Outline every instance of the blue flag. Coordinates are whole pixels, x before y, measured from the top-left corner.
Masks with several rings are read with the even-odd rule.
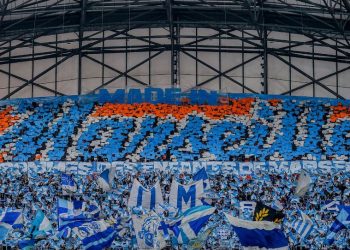
[[[99,204],[93,203],[95,204],[91,204],[88,206],[87,213],[90,216],[88,217],[95,218],[99,218],[100,216],[100,211],[101,211],[98,205]]]
[[[82,243],[83,249],[88,250],[92,250],[96,249],[97,250],[106,248],[110,247],[114,240],[115,236],[115,231],[113,227],[108,225],[105,221],[101,220],[97,221],[93,221],[82,225],[78,227],[73,229],[73,230],[77,235],[80,239]]]
[[[334,241],[334,239],[337,233],[343,229],[350,228],[350,206],[339,206],[340,210],[340,211],[337,217],[333,223],[329,231],[327,236],[326,243],[327,244],[331,245]]]
[[[288,250],[288,241],[280,227],[280,225],[269,221],[250,221],[244,220],[237,218],[225,213],[226,217],[239,239],[242,246],[247,248],[262,249],[276,249],[280,250],[284,249]]]

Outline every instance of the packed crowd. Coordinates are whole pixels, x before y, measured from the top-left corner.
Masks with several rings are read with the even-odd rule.
[[[350,172],[311,175],[313,183],[305,196],[300,199],[293,195],[298,174],[291,175],[283,174],[271,174],[263,172],[258,172],[253,174],[244,176],[228,175],[210,175],[210,181],[212,205],[217,208],[216,214],[212,216],[205,228],[213,228],[204,240],[207,248],[223,247],[232,248],[239,247],[238,240],[220,212],[226,212],[245,219],[252,219],[252,212],[240,209],[240,201],[254,201],[259,200],[271,206],[282,210],[285,215],[282,226],[291,246],[303,246],[313,249],[321,249],[324,245],[326,234],[338,213],[337,209],[325,209],[326,201],[337,201],[341,204],[350,205]],[[24,238],[28,227],[37,209],[44,211],[56,230],[51,236],[38,242],[36,248],[42,248],[71,249],[80,247],[79,242],[73,236],[68,238],[59,237],[57,231],[57,201],[59,197],[69,199],[76,199],[84,201],[88,204],[96,204],[101,210],[100,217],[115,224],[118,234],[113,243],[112,248],[121,249],[137,248],[131,217],[131,211],[127,207],[129,193],[135,177],[146,187],[152,187],[156,181],[160,180],[164,201],[167,202],[169,196],[171,179],[175,178],[181,183],[187,183],[191,181],[192,175],[187,173],[174,174],[157,171],[150,173],[132,172],[116,173],[111,191],[105,192],[97,185],[95,175],[83,176],[74,176],[79,190],[71,197],[63,196],[60,179],[60,174],[45,173],[32,175],[25,173],[16,173],[2,169],[0,183],[0,207],[2,211],[9,207],[23,209],[25,225],[24,230],[14,230],[9,233],[2,245],[17,246],[20,239]],[[305,240],[301,241],[290,223],[297,217],[297,210],[301,210],[309,216],[314,223],[314,230]],[[337,249],[345,249],[350,246],[350,230],[342,230],[336,237],[332,248]],[[174,209],[165,204],[161,216],[169,216],[174,213]]]
[[[133,162],[154,161],[242,161],[246,160],[261,161],[330,160],[348,160],[350,143],[350,110],[347,102],[334,99],[305,99],[295,97],[276,99],[274,97],[260,96],[242,98],[231,94],[232,98],[225,104],[219,103],[212,105],[152,103],[137,103],[133,104],[117,103],[102,103],[95,100],[83,100],[71,98],[49,98],[45,100],[24,100],[18,103],[2,104],[0,108],[0,162],[53,161],[129,161]]]

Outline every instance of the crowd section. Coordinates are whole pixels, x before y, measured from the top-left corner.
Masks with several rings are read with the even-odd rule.
[[[144,103],[134,104],[110,103],[100,103],[95,100],[84,100],[69,98],[49,98],[42,100],[26,100],[2,105],[0,109],[0,162],[51,161],[129,161],[136,162],[165,160],[170,161],[237,161],[254,160],[258,161],[327,160],[348,160],[350,155],[350,109],[347,102],[333,99],[306,99],[290,97],[278,99],[264,96],[229,98],[214,105],[197,105],[186,102],[178,105],[161,103],[157,104]]]
[[[251,211],[243,209],[239,202],[254,201],[261,201],[265,204],[276,207],[286,215],[281,223],[285,234],[288,238],[290,247],[304,246],[310,249],[346,249],[350,244],[350,230],[343,230],[338,233],[332,246],[325,245],[326,236],[339,211],[336,206],[327,206],[331,201],[337,204],[350,205],[350,173],[323,174],[311,175],[312,183],[306,195],[299,199],[294,194],[298,174],[291,175],[283,174],[271,174],[264,172],[259,172],[243,176],[218,174],[209,176],[211,205],[217,208],[215,213],[202,231],[207,233],[206,229],[211,228],[208,234],[203,238],[207,249],[216,247],[239,248],[240,244],[237,238],[222,214],[224,212],[248,220],[253,220]],[[52,223],[55,232],[36,244],[36,248],[51,249],[78,249],[82,246],[73,234],[69,237],[61,237],[57,229],[57,203],[59,198],[80,200],[97,206],[100,212],[99,217],[115,225],[118,233],[112,245],[112,249],[124,249],[137,248],[136,240],[131,217],[132,210],[127,207],[128,198],[134,178],[138,179],[146,188],[150,188],[159,180],[161,185],[164,202],[161,210],[157,209],[160,216],[164,218],[175,215],[176,209],[168,204],[171,181],[174,177],[180,183],[185,184],[191,182],[192,175],[187,173],[162,172],[156,171],[151,173],[131,172],[117,172],[112,182],[112,189],[107,192],[103,191],[96,182],[94,175],[82,176],[72,176],[77,184],[78,190],[73,195],[67,196],[62,195],[61,175],[46,173],[30,175],[1,169],[0,186],[0,209],[11,208],[22,209],[24,217],[24,229],[18,230],[12,230],[1,244],[16,247],[21,239],[25,238],[32,219],[37,209],[41,209]],[[298,210],[302,211],[308,215],[314,224],[314,229],[308,237],[302,241],[291,225],[292,221],[298,217]],[[143,208],[137,208],[139,213],[147,213]]]

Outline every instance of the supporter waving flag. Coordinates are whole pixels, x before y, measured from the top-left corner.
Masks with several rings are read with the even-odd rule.
[[[225,213],[227,219],[231,225],[234,231],[237,235],[241,244],[243,247],[243,249],[269,249],[288,250],[288,241],[285,236],[282,230],[281,231],[281,226],[275,223],[267,221],[250,221],[244,220],[237,218]]]
[[[77,186],[72,176],[68,175],[64,173],[62,173],[61,177],[61,181],[62,191],[63,195],[68,195],[73,193],[77,191]]]
[[[52,234],[53,230],[51,223],[44,213],[40,210],[38,210],[32,223],[30,230],[30,236],[31,234],[32,238],[37,239],[45,238],[47,235]]]
[[[184,212],[183,215],[171,222],[166,223],[161,221],[160,229],[162,229],[165,235],[169,235],[168,229],[170,229],[177,240],[178,244],[187,244],[198,236],[201,230],[206,224],[210,218],[214,213],[217,208],[209,206],[201,205],[203,206],[197,206],[189,209]]]
[[[105,192],[110,191],[111,189],[112,184],[115,173],[115,168],[109,168],[105,170],[100,174],[100,175],[97,180],[97,182],[100,187]]]
[[[314,225],[314,224],[310,218],[303,212],[299,210],[299,211],[301,218],[298,218],[291,223],[291,227],[295,229],[298,234],[300,235],[300,239],[302,240],[308,237],[308,235],[312,232]]]
[[[83,249],[87,250],[102,249],[109,248],[113,242],[115,237],[115,229],[103,220],[98,221],[92,221],[81,225],[73,229],[74,233],[78,236],[81,241]]]
[[[256,205],[254,215],[254,221],[269,221],[277,223],[281,223],[284,217],[284,215],[282,212],[263,204],[262,202],[257,202]]]
[[[295,191],[295,195],[300,197],[305,195],[309,189],[310,186],[312,182],[310,175],[304,170],[302,170],[299,176],[296,189]]]
[[[58,230],[61,231],[68,227],[73,228],[81,225],[92,220],[85,215],[83,213],[85,207],[85,203],[84,202],[75,200],[71,201],[66,200],[62,199],[58,199],[58,218],[59,226]]]
[[[23,222],[24,224],[22,210],[16,209],[15,210],[9,209],[5,209],[0,216],[0,240],[5,240],[9,231],[13,229],[19,229],[23,228]]]
[[[334,239],[337,233],[342,230],[348,228],[350,228],[350,206],[340,206],[340,211],[337,217],[330,228],[327,236],[326,243],[330,245],[331,244],[334,242]]]

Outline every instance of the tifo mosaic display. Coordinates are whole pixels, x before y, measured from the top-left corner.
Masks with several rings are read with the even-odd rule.
[[[129,161],[133,162],[154,161],[284,161],[309,160],[348,160],[350,155],[350,106],[348,102],[331,99],[315,99],[295,97],[246,96],[229,94],[229,97],[221,96],[215,105],[194,104],[186,99],[180,104],[152,103],[141,103],[133,104],[101,102],[97,97],[85,97],[29,99],[3,103],[0,109],[0,162],[51,161]]]

